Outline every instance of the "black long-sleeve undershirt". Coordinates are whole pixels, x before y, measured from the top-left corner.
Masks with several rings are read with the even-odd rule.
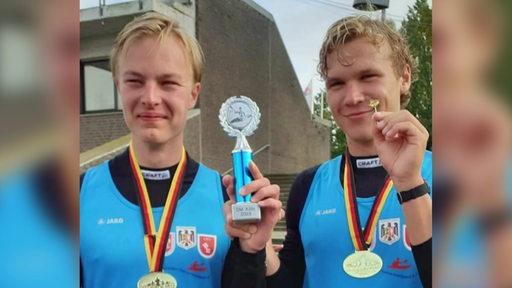
[[[287,228],[287,234],[285,238],[283,248],[279,253],[279,257],[281,264],[277,272],[273,275],[266,277],[266,285],[252,286],[250,287],[267,287],[271,288],[284,287],[297,288],[303,286],[304,277],[306,266],[303,246],[299,228],[300,218],[313,180],[319,166],[315,166],[300,173],[293,184],[291,190],[287,204],[286,218]],[[354,169],[357,197],[372,197],[379,191],[386,179],[387,173],[381,166],[380,168],[364,169]],[[421,281],[424,287],[431,287],[432,264],[432,240],[430,239],[419,245],[411,247]],[[243,262],[246,267],[250,267],[241,272],[237,266],[232,266],[232,263],[225,263],[231,267],[226,278],[235,277],[234,274],[243,272],[246,280],[250,282],[254,280],[254,283],[259,283],[263,274],[251,275],[246,272],[250,271],[257,273],[261,270],[264,265],[262,261],[255,256],[251,258],[246,252]],[[342,160],[340,172],[341,183],[343,183],[342,177],[343,173],[344,162]],[[357,167],[355,163],[359,158],[355,157],[351,157],[353,167]],[[240,249],[239,246],[232,245],[233,250]],[[234,261],[233,259],[227,259],[227,262]],[[242,251],[235,251],[234,255]]]

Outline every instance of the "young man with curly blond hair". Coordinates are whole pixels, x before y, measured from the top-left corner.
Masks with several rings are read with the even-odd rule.
[[[426,148],[429,135],[424,126],[409,112],[403,109],[411,97],[409,90],[416,73],[416,66],[402,37],[392,28],[382,22],[361,16],[342,18],[329,28],[320,52],[319,72],[326,84],[328,104],[336,123],[346,135],[347,149],[343,155],[300,173],[292,186],[286,210],[287,232],[283,248],[278,255],[273,251],[270,240],[259,236],[267,231],[257,231],[249,235],[237,226],[226,225],[228,234],[239,238],[240,250],[253,254],[256,247],[266,251],[266,275],[267,287],[381,287],[431,287],[432,203],[429,195],[432,181],[431,154]]]

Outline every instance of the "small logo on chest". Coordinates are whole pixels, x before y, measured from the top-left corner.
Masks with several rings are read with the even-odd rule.
[[[356,162],[357,169],[358,168],[373,168],[382,166],[382,165],[379,158],[377,157],[378,158],[364,159],[358,159]]]
[[[315,212],[315,216],[321,216],[325,215],[334,214],[336,213],[336,208],[332,208],[328,209],[320,210],[320,209]]]
[[[122,224],[124,223],[124,219],[120,217],[116,218],[117,217],[112,217],[108,218],[99,218],[97,224],[100,225],[105,225],[118,224]]]

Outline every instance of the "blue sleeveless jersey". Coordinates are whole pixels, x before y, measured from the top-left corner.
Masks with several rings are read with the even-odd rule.
[[[80,195],[80,250],[84,288],[103,288],[136,287],[137,281],[149,271],[143,238],[143,228],[140,208],[124,198],[117,189],[112,179],[107,161],[99,166],[88,170],[85,176]],[[179,199],[166,248],[166,254],[163,267],[165,272],[174,276],[177,280],[179,287],[220,287],[223,263],[231,242],[224,230],[223,199],[219,174],[200,164],[197,174],[191,186],[185,195]],[[164,207],[152,208],[156,228],[157,230]]]
[[[434,260],[442,268],[437,271],[440,275],[437,287],[444,288],[473,288],[486,287],[490,281],[489,277],[489,260],[485,252],[486,248],[485,238],[478,229],[476,216],[472,211],[464,211],[458,218],[453,227],[449,232],[444,232],[449,235],[443,239],[445,246],[435,249],[436,252]],[[507,185],[507,197],[509,207],[512,207],[512,164],[508,170]],[[441,237],[439,232],[434,233],[435,237]],[[444,250],[439,252],[439,248]]]
[[[0,225],[1,229],[0,238],[0,287],[29,287],[48,288],[52,287],[59,288],[76,287],[79,279],[76,246],[73,235],[53,219],[42,201],[39,183],[34,181],[34,175],[30,171],[11,174],[7,180],[0,179]]]
[[[342,185],[340,178],[341,155],[321,165],[315,175],[300,219],[299,228],[305,253],[306,269],[303,287],[377,287],[381,288],[392,287],[422,287],[406,233],[407,229],[401,207],[397,199],[396,191],[393,187],[385,203],[377,224],[370,250],[379,255],[383,261],[383,268],[379,273],[369,278],[363,279],[354,278],[346,274],[343,269],[343,260],[355,251],[349,232]],[[357,199],[361,225],[365,225],[374,201],[375,197]],[[424,158],[422,169],[422,176],[432,188],[431,152],[427,151]]]

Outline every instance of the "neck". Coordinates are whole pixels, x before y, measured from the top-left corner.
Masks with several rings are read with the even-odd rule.
[[[139,166],[156,169],[165,168],[175,165],[180,161],[182,148],[183,144],[182,141],[171,141],[164,143],[157,143],[159,144],[145,142],[137,139],[132,139],[133,150],[134,150]]]
[[[374,146],[373,140],[368,141],[364,142],[359,142],[351,140],[352,139],[347,138],[347,146],[349,150],[351,156],[359,157],[366,156],[370,156],[377,155],[377,151]]]

